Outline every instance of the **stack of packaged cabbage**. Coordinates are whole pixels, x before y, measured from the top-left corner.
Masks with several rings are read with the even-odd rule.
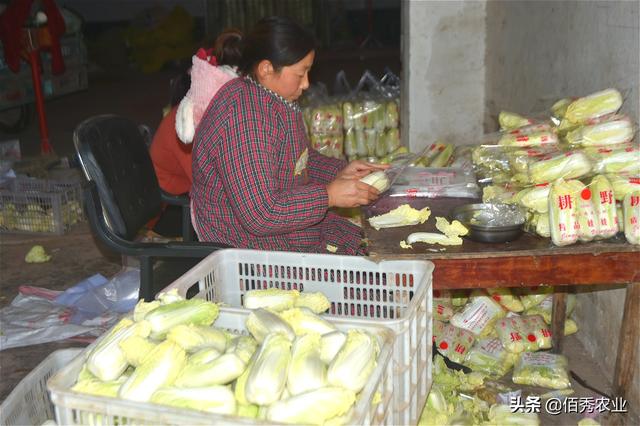
[[[434,291],[433,308],[433,340],[439,353],[451,360],[470,368],[472,372],[467,374],[447,368],[442,357],[437,355],[434,361],[433,385],[420,420],[421,425],[477,424],[490,425],[526,424],[537,425],[539,421],[535,413],[512,412],[509,397],[514,388],[505,381],[505,376],[513,369],[511,380],[515,385],[527,385],[553,389],[540,395],[541,400],[554,396],[567,395],[572,393],[567,360],[564,356],[542,351],[551,348],[551,331],[549,326],[551,319],[553,288],[547,285],[531,289],[526,288],[520,289],[496,288],[483,291]],[[568,335],[577,332],[577,324],[569,316],[575,307],[576,302],[575,295],[568,294],[564,334]]]
[[[617,89],[608,89],[580,98],[559,100],[552,107],[548,119],[533,119],[503,111],[499,116],[501,132],[486,136],[484,143],[473,150],[473,160],[480,182],[491,183],[483,189],[483,202],[502,202],[519,204],[528,210],[527,230],[544,237],[551,237],[553,244],[560,246],[589,241],[607,239],[623,232],[628,243],[640,245],[640,145],[633,140],[637,127],[629,117],[619,112],[624,100]]]
[[[319,105],[312,105],[304,109],[303,115],[309,134],[312,147],[325,155],[338,158],[347,157],[350,161],[358,158],[373,161],[377,161],[390,154],[408,151],[396,151],[400,148],[399,123],[399,111],[397,99],[363,99],[355,101],[329,100]]]
[[[139,302],[130,318],[123,319],[91,350],[72,390],[90,394],[253,418],[280,423],[313,424],[341,424],[349,421],[356,400],[376,365],[380,344],[377,337],[365,331],[354,329],[343,332],[317,314],[328,310],[329,302],[323,294],[271,289],[246,292],[244,306],[252,309],[245,323],[250,335],[239,335],[214,327],[220,311],[217,304],[201,299],[185,300],[175,293],[162,294],[153,302]]]

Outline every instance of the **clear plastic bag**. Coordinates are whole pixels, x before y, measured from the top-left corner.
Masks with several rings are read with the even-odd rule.
[[[568,360],[562,355],[553,354],[544,352],[524,352],[520,356],[514,368],[512,379],[514,383],[519,384],[545,387],[553,389],[565,389],[571,387],[571,384],[568,373]]]
[[[392,187],[389,191],[389,195],[395,197],[405,196],[410,197],[415,197],[438,198],[444,197],[477,198],[480,196],[480,189],[475,180],[475,176],[466,172],[462,169],[448,168],[407,167],[394,183]]]
[[[458,312],[450,319],[450,323],[456,326],[470,331],[477,336],[486,336],[491,332],[496,321],[506,315],[502,307],[481,291],[473,291],[470,301],[462,310]]]
[[[504,349],[500,339],[496,338],[487,338],[476,341],[472,348],[468,352],[465,360],[464,365],[475,371],[487,374],[496,377],[502,377],[512,368],[517,358],[515,354],[510,353]]]
[[[439,334],[435,342],[439,352],[455,362],[462,363],[466,357],[468,352],[474,344],[475,340],[474,334],[466,330],[454,326],[450,324],[445,324],[442,330]]]

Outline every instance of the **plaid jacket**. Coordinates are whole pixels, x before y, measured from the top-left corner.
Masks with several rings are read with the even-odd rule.
[[[220,89],[210,104],[194,136],[192,202],[194,226],[201,240],[225,243],[235,247],[286,251],[327,252],[327,243],[338,248],[338,254],[362,254],[360,229],[345,219],[328,210],[328,196],[325,187],[347,163],[323,156],[310,147],[299,107],[246,77],[233,80]]]

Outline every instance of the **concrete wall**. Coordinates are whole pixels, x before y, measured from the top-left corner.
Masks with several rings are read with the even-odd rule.
[[[540,111],[561,97],[583,95],[608,87],[614,87],[626,92],[627,98],[623,109],[638,120],[639,104],[639,18],[637,1],[528,1],[489,1],[487,5],[486,96],[488,116],[495,117],[500,109],[509,109],[523,113]]]
[[[402,129],[404,142],[412,151],[416,151],[440,138],[459,144],[473,142],[482,132],[482,122],[485,100],[485,66],[484,62],[486,2],[440,1],[402,1],[403,38],[403,60]]]
[[[609,87],[615,87],[624,92],[627,97],[622,109],[639,123],[640,75],[639,1],[609,1],[601,2],[579,1],[489,1],[487,5],[486,96],[485,125],[491,131],[500,108],[523,113],[540,111],[560,97],[582,95]],[[601,291],[592,290],[579,295],[579,307],[575,315],[581,327],[579,336],[589,353],[601,366],[608,377],[612,377],[615,363],[615,349],[618,343],[618,329],[621,321],[625,289]],[[629,399],[630,408],[637,411],[640,407],[640,367],[636,372],[635,385]]]

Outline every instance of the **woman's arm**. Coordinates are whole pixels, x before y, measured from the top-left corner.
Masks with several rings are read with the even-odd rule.
[[[334,180],[338,173],[348,165],[346,161],[328,157],[321,154],[310,146],[309,151],[308,171],[311,182],[326,184]]]

